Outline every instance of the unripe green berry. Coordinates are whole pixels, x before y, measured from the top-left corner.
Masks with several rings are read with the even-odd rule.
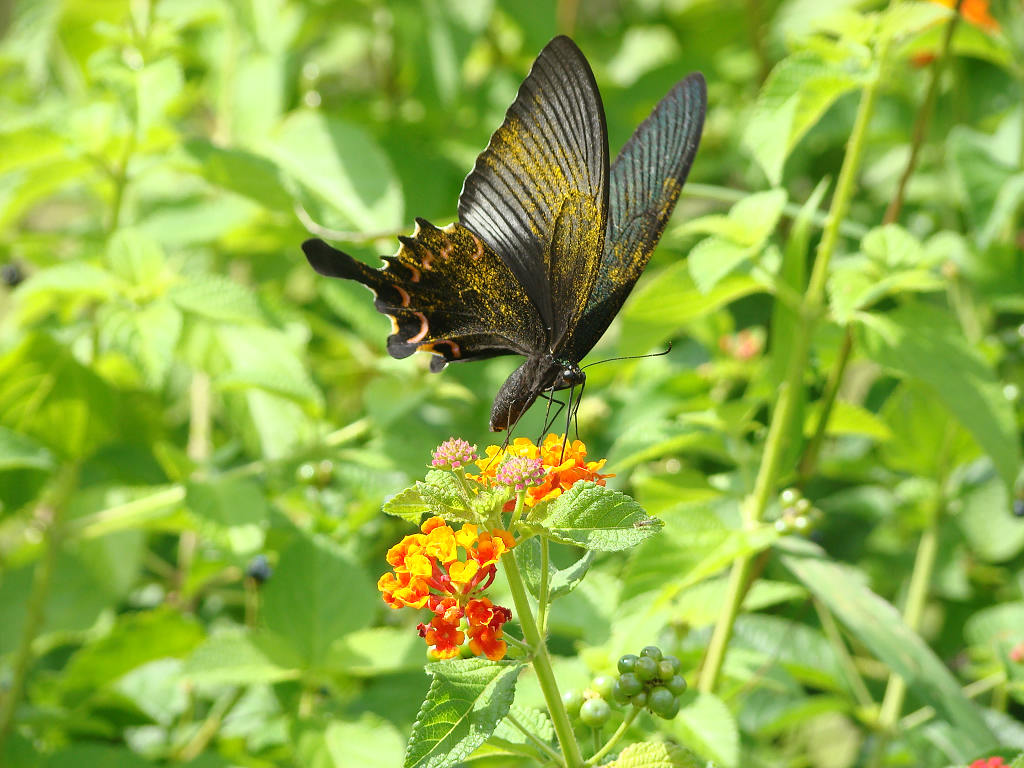
[[[591,689],[599,694],[603,698],[607,700],[611,697],[613,688],[616,680],[610,676],[602,675],[595,678],[590,685]]]
[[[796,503],[800,498],[800,494],[798,490],[794,488],[787,488],[781,492],[779,499],[781,504],[784,506],[790,506]]]
[[[580,710],[580,720],[586,725],[593,728],[600,728],[607,722],[611,714],[611,709],[609,704],[602,698],[593,698],[585,700]]]
[[[647,682],[656,678],[658,673],[658,662],[654,659],[648,656],[641,656],[637,661],[634,669],[634,673],[639,680],[643,682]]]
[[[563,704],[570,717],[578,717],[585,699],[582,690],[578,689],[571,689],[562,694],[562,698]]]
[[[654,713],[667,720],[673,720],[680,710],[680,703],[679,699],[673,699],[670,705],[662,711]]]
[[[672,678],[665,682],[665,686],[674,696],[679,696],[685,692],[687,688],[686,680],[680,675],[676,674]]]
[[[668,661],[672,666],[673,671],[673,675],[678,674],[681,668],[681,662],[679,658],[673,655],[667,655],[663,657],[663,661]]]
[[[618,660],[617,667],[619,674],[632,673],[638,656],[634,654],[625,654]]]
[[[630,695],[625,692],[621,684],[621,679],[615,681],[612,691],[612,700],[618,704],[624,705],[630,702]]]
[[[661,715],[669,709],[676,698],[665,686],[657,686],[650,691],[648,697],[648,708],[655,714]]]
[[[662,681],[666,681],[672,678],[676,671],[671,662],[663,658],[658,664],[658,679]]]
[[[650,645],[643,648],[639,654],[643,657],[647,657],[652,658],[656,661],[660,661],[662,657],[661,649],[657,646]]]
[[[626,673],[621,676],[617,682],[618,687],[626,696],[633,696],[641,692],[644,688],[644,683],[639,679],[635,673]]]
[[[642,708],[646,706],[648,701],[648,694],[646,690],[644,690],[634,696],[630,700],[633,706],[638,708]]]
[[[794,505],[794,509],[797,515],[804,515],[808,513],[812,507],[811,502],[805,498],[800,498]]]

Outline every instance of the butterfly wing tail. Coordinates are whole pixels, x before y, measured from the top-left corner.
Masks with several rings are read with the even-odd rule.
[[[301,246],[311,266],[320,274],[329,277],[334,277],[355,280],[375,290],[381,284],[381,278],[378,271],[357,260],[348,254],[336,249],[319,239],[308,239]]]

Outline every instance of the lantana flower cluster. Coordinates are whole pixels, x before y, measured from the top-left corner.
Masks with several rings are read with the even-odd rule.
[[[417,629],[430,647],[435,658],[442,659],[456,657],[468,634],[470,651],[496,661],[503,658],[507,650],[502,625],[512,617],[507,608],[494,605],[483,593],[494,580],[498,558],[516,544],[509,531],[499,530],[480,532],[476,525],[465,524],[457,532],[436,515],[423,522],[420,533],[408,535],[388,551],[387,560],[394,570],[384,574],[377,583],[384,601],[393,608],[427,608],[435,614],[428,624],[420,624]],[[463,618],[467,628],[463,631]]]
[[[601,474],[600,470],[604,467],[606,460],[588,461],[586,445],[578,439],[566,444],[564,436],[549,434],[539,446],[527,438],[517,438],[505,447],[493,445],[486,448],[486,455],[475,462],[482,472],[478,475],[466,476],[486,486],[510,484],[522,491],[518,484],[508,483],[502,468],[522,458],[538,462],[543,474],[538,471],[526,488],[525,504],[529,507],[556,498],[580,481],[592,481],[602,486],[614,474]]]
[[[428,623],[418,624],[418,630],[437,659],[457,657],[468,636],[470,652],[498,661],[508,652],[502,626],[511,618],[511,610],[494,604],[484,593],[495,578],[498,559],[516,544],[511,532],[499,528],[481,532],[478,525],[466,523],[457,532],[437,515],[421,524],[421,532],[407,536],[387,552],[387,559],[393,570],[384,574],[377,583],[384,600],[391,608],[427,608],[434,614]],[[518,493],[528,507],[556,498],[583,479],[602,485],[611,474],[600,474],[606,460],[587,461],[586,446],[578,439],[567,445],[564,438],[551,434],[539,445],[520,437],[507,446],[488,446],[485,457],[479,457],[474,446],[456,437],[444,442],[432,453],[431,468],[458,473],[470,494],[492,487],[509,487]],[[480,470],[479,476],[465,472],[475,463]],[[513,499],[502,510],[508,512],[516,506]]]

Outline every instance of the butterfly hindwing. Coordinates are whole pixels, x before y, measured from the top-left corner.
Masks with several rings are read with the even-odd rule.
[[[519,280],[548,331],[547,348],[556,347],[581,315],[598,272],[605,231],[608,169],[607,134],[603,108],[591,68],[575,44],[566,37],[556,37],[540,53],[501,125],[465,180],[458,207],[460,222],[490,244]]]
[[[706,107],[706,86],[702,75],[695,73],[676,84],[634,132],[617,157],[610,170],[608,219],[603,256],[597,278],[584,312],[566,345],[565,355],[575,361],[581,360],[599,340],[619,310],[646,266],[672,213],[695,156],[701,135]]]
[[[356,280],[374,291],[376,309],[391,318],[393,329],[387,343],[388,352],[395,358],[405,358],[417,350],[435,352],[431,367],[437,371],[447,362],[475,359],[510,353],[525,355],[543,343],[546,334],[524,289],[498,255],[475,234],[457,223],[441,229],[420,218],[412,237],[400,237],[400,248],[394,256],[384,256],[386,266],[376,270],[317,239],[307,240],[302,246],[311,264],[322,275]]]

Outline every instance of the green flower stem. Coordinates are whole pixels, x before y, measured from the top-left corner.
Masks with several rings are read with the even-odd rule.
[[[247,689],[247,686],[239,686],[234,690],[220,697],[214,704],[209,714],[199,727],[192,738],[175,755],[176,760],[182,762],[188,762],[198,757],[216,735],[222,724],[224,718],[231,709],[241,698]]]
[[[637,707],[632,707],[630,711],[618,728],[600,749],[586,761],[586,765],[595,765],[612,750],[625,734],[630,726],[639,714],[641,710]]]
[[[64,536],[64,514],[67,504],[77,485],[79,467],[75,462],[64,466],[58,472],[50,492],[36,510],[36,519],[45,524],[46,547],[43,558],[36,564],[31,592],[27,601],[25,619],[20,637],[12,661],[12,673],[9,687],[0,700],[0,754],[3,754],[5,742],[13,727],[17,708],[23,695],[33,657],[33,644],[44,624],[46,603],[49,596],[59,552]]]
[[[887,224],[895,223],[899,217],[905,200],[906,186],[916,169],[920,149],[924,142],[934,108],[942,73],[951,53],[951,42],[959,16],[954,11],[946,28],[939,54],[932,63],[925,97],[915,118],[908,159],[897,186],[896,192],[885,212],[882,223]],[[851,327],[846,326],[842,347],[828,378],[822,399],[823,405],[813,437],[806,448],[801,459],[799,473],[800,483],[804,484],[814,472],[818,456],[835,400],[851,353],[853,340]],[[957,0],[956,9],[960,4],[961,0]]]
[[[874,709],[875,702],[857,668],[843,639],[838,626],[829,609],[817,599],[812,597],[812,601],[825,635],[833,649],[850,686],[860,706],[866,709]]]
[[[512,551],[502,554],[502,561],[524,638],[534,651],[533,664],[564,758],[565,768],[579,768],[584,765],[574,732],[560,695],[546,644],[532,613],[526,588],[518,565]]]
[[[511,712],[505,719],[531,741],[534,745],[548,756],[553,761],[558,764],[563,764],[562,756],[517,719]]]
[[[904,622],[912,631],[917,632],[926,602],[938,551],[938,514],[936,518],[922,534],[917,551],[909,585],[906,603],[903,613]],[[891,673],[886,689],[879,716],[879,724],[886,734],[892,732],[898,724],[906,694],[906,684],[903,678]],[[876,755],[884,754],[884,749],[877,749]]]
[[[802,321],[796,327],[785,381],[781,384],[753,491],[743,505],[744,526],[750,530],[760,524],[779,479],[781,464],[787,445],[798,436],[799,426],[794,425],[812,336],[824,312],[825,292],[830,263],[839,241],[841,223],[847,214],[861,163],[870,120],[873,114],[883,71],[888,58],[889,40],[884,38],[879,44],[877,56],[878,69],[864,88],[840,173],[801,309]],[[718,682],[726,651],[745,592],[748,588],[752,557],[746,554],[735,561],[730,575],[727,595],[715,627],[697,686],[703,692],[713,692]]]
[[[550,585],[549,580],[550,547],[548,538],[543,535],[540,539],[541,554],[539,596],[537,621],[541,636],[546,636],[548,609],[550,597],[549,592]]]

